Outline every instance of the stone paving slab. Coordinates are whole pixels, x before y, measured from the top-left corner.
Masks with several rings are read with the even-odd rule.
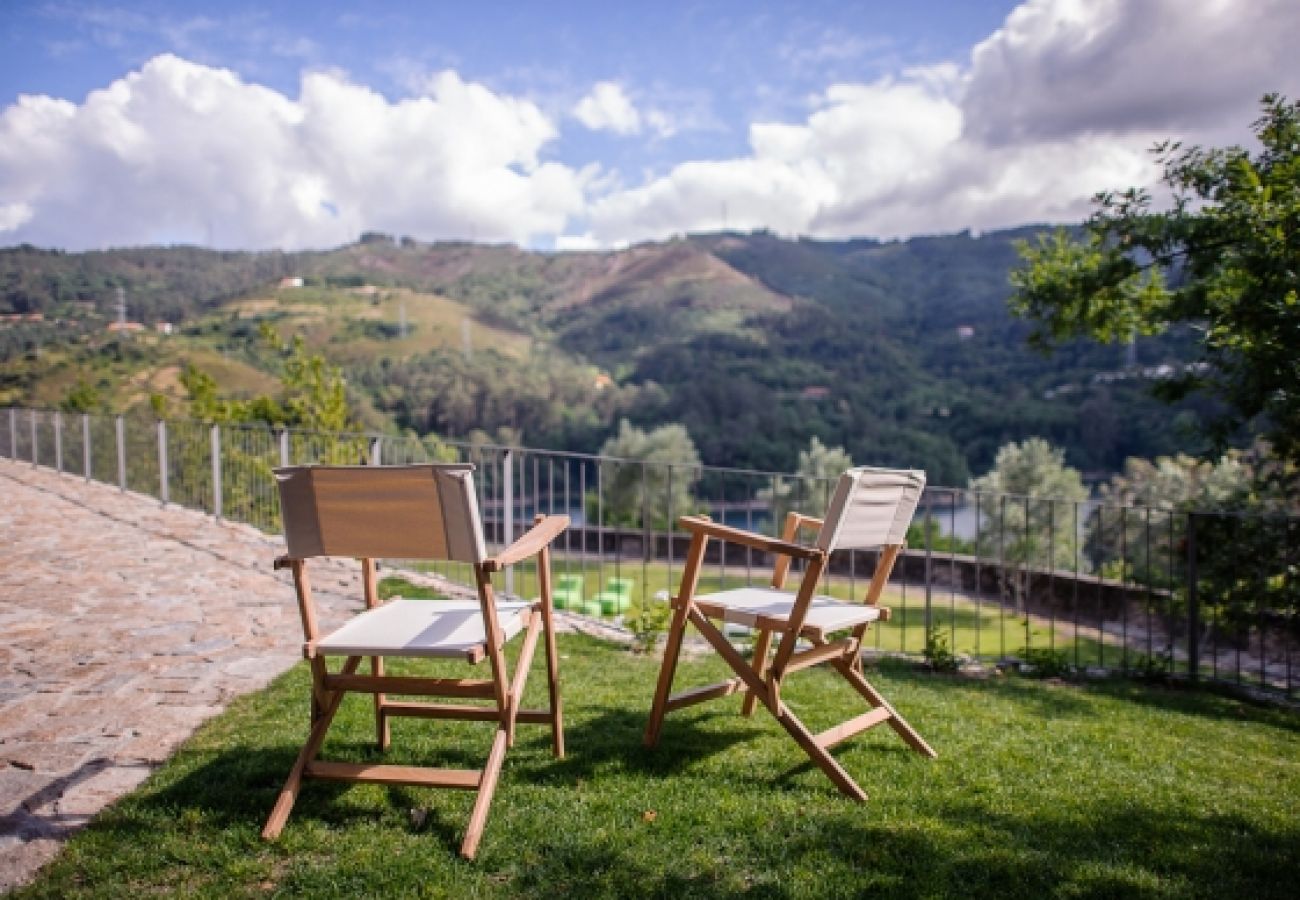
[[[118,797],[135,788],[201,724],[237,696],[262,687],[301,658],[301,628],[288,574],[273,572],[271,562],[284,546],[278,538],[101,484],[8,460],[0,460],[0,749],[0,893],[23,883],[56,854],[65,837]],[[324,628],[360,604],[358,568],[338,562],[315,580]]]
[[[301,659],[301,628],[289,574],[273,572],[272,560],[284,550],[281,538],[99,483],[0,457],[0,894],[24,883],[56,855],[64,839],[111,802],[134,789],[204,721],[220,712],[234,697],[260,688]],[[312,575],[322,629],[332,628],[362,604],[359,567],[346,561],[319,561]],[[626,643],[630,634],[603,623],[559,612],[556,627]],[[468,589],[432,575],[402,574],[452,595],[475,596]]]

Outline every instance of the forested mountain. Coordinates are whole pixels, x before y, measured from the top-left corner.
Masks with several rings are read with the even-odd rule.
[[[958,484],[987,469],[1000,444],[1038,434],[1067,449],[1071,463],[1095,474],[1119,469],[1127,455],[1151,456],[1194,447],[1195,404],[1171,410],[1149,396],[1155,377],[1193,359],[1189,335],[1144,339],[1133,350],[1079,343],[1046,358],[1024,346],[1028,328],[1007,314],[1008,270],[1017,263],[1012,241],[1033,234],[1024,229],[975,237],[965,233],[897,242],[785,240],[766,233],[703,235],[609,252],[541,253],[511,247],[423,243],[373,234],[333,252],[245,253],[171,247],[69,254],[26,247],[0,250],[0,313],[43,313],[44,322],[7,322],[0,330],[3,400],[55,405],[76,379],[93,379],[108,406],[136,404],[184,362],[225,366],[234,390],[254,380],[263,361],[253,345],[260,321],[298,335],[343,368],[368,424],[462,436],[471,429],[513,428],[528,444],[594,452],[624,416],[641,425],[683,422],[709,464],[788,470],[811,436],[846,448],[857,462],[925,467],[935,483]],[[130,319],[176,324],[173,338],[105,336],[119,286],[125,291]],[[305,288],[279,289],[281,278],[302,277]]]

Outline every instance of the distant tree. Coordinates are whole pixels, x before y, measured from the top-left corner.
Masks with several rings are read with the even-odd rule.
[[[1166,628],[1171,635],[1185,627],[1189,580],[1195,571],[1203,639],[1220,640],[1240,646],[1253,641],[1263,615],[1290,618],[1300,606],[1300,590],[1292,548],[1300,531],[1296,497],[1266,472],[1280,465],[1262,443],[1248,452],[1230,451],[1214,462],[1181,455],[1148,460],[1133,459],[1099,491],[1102,501],[1089,519],[1087,549],[1105,577],[1146,585],[1168,593],[1156,605],[1158,614],[1167,616]]]
[[[622,419],[617,433],[606,441],[600,451],[602,456],[615,458],[619,461],[602,462],[599,501],[605,524],[663,529],[670,528],[676,517],[693,512],[697,504],[691,490],[700,477],[700,460],[694,444],[685,428],[679,424],[668,424],[646,432]],[[589,513],[595,518],[594,500],[594,496],[588,499]]]
[[[78,379],[75,385],[67,391],[59,406],[60,410],[67,413],[89,413],[97,411],[101,407],[102,399],[100,393],[97,388],[83,377]]]
[[[794,477],[776,476],[771,486],[758,490],[758,499],[769,504],[775,529],[781,529],[788,512],[795,511],[814,516],[823,515],[838,476],[853,466],[852,459],[842,447],[829,448],[816,436],[812,436],[807,450],[800,450]]]
[[[981,493],[983,520],[977,538],[977,546],[981,555],[1002,560],[1006,565],[1002,585],[1018,604],[1024,603],[1031,568],[1073,567],[1077,558],[1076,505],[1086,499],[1088,494],[1078,471],[1064,464],[1064,452],[1040,438],[1031,438],[1023,442],[1004,445],[997,453],[993,470],[970,482],[971,489]]]
[[[1115,475],[1099,489],[1100,503],[1088,520],[1087,552],[1105,575],[1155,586],[1170,587],[1183,575],[1187,514],[1244,510],[1256,504],[1252,495],[1253,469],[1237,452],[1229,452],[1213,463],[1182,454],[1150,460],[1129,458],[1122,473]]]
[[[1300,323],[1300,106],[1272,93],[1262,99],[1263,115],[1252,126],[1262,148],[1255,156],[1240,147],[1206,149],[1165,142],[1154,149],[1173,199],[1169,210],[1156,210],[1150,193],[1141,189],[1101,193],[1079,240],[1061,231],[1019,248],[1025,263],[1013,273],[1012,311],[1039,324],[1033,339],[1043,345],[1077,336],[1120,342],[1185,322],[1199,329],[1204,364],[1165,384],[1164,395],[1172,400],[1204,387],[1227,403],[1227,411],[1212,423],[1211,435],[1220,448],[1246,427],[1268,437],[1283,461],[1300,464],[1300,353],[1296,352]]]

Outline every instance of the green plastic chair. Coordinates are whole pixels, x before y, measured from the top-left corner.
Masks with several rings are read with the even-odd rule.
[[[607,582],[606,589],[596,594],[593,599],[599,603],[600,607],[599,613],[607,616],[621,614],[627,610],[631,602],[631,592],[634,581],[629,578],[610,578]]]
[[[567,574],[555,576],[552,593],[553,607],[561,609],[571,609],[578,610],[582,608],[584,588],[584,578],[580,575]]]

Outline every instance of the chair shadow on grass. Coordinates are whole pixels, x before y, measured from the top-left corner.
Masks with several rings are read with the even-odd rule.
[[[513,790],[539,786],[563,792],[625,773],[669,779],[696,763],[750,742],[769,741],[792,766],[769,782],[756,772],[735,803],[761,804],[765,789],[801,796],[796,815],[774,816],[770,828],[748,829],[720,817],[696,833],[681,832],[672,821],[641,824],[638,808],[625,811],[635,826],[609,830],[600,819],[542,831],[529,848],[528,865],[513,865],[508,829],[495,834],[491,821],[479,872],[513,896],[550,897],[570,888],[590,896],[713,896],[786,897],[809,891],[797,878],[833,858],[847,894],[882,896],[1211,896],[1291,897],[1290,873],[1300,870],[1300,824],[1261,821],[1247,810],[1171,808],[1110,793],[1098,801],[1080,784],[1081,801],[1074,809],[984,802],[976,791],[924,791],[906,801],[915,813],[899,822],[897,810],[882,821],[878,807],[847,802],[827,783],[818,787],[801,775],[812,766],[764,712],[745,720],[729,700],[670,717],[658,748],[642,746],[645,712],[641,706],[575,706],[566,734],[569,756],[553,760],[546,728],[525,728],[507,765],[494,820],[503,817]],[[281,745],[182,750],[174,762],[184,774],[132,796],[112,817],[117,840],[151,842],[157,821],[195,815],[204,831],[254,834],[261,827],[298,749],[292,740]],[[299,837],[319,829],[366,829],[382,816],[386,825],[428,842],[434,857],[429,878],[453,865],[464,817],[420,788],[376,788],[313,780],[304,788],[295,813]],[[373,759],[379,757],[361,728],[326,746],[329,758]],[[430,752],[440,765],[480,765],[480,743],[442,742]],[[957,690],[1011,692],[1018,700],[1044,689],[1035,683],[953,681]],[[368,864],[333,849],[316,859],[324,874]],[[1126,695],[1123,685],[1085,686],[1076,715],[1098,715],[1087,703],[1091,692]],[[1196,701],[1173,691],[1149,702],[1179,709]],[[923,672],[890,671],[896,685],[934,680]],[[869,753],[909,754],[907,747],[886,741],[870,746]],[[381,790],[383,799],[348,799],[356,790]],[[414,741],[410,752],[422,756],[430,747]],[[408,815],[412,809],[424,811],[418,822]]]

